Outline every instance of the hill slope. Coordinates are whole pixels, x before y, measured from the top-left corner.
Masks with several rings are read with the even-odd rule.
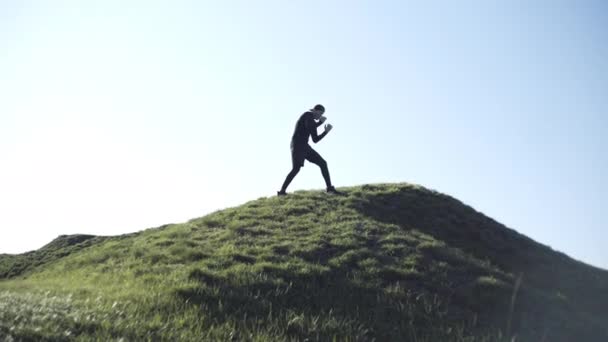
[[[38,267],[62,258],[79,250],[103,241],[107,237],[99,237],[91,235],[80,235],[62,235],[57,238],[48,244],[37,250],[17,255],[0,254],[0,279],[14,277]]]
[[[70,340],[74,338],[120,339],[221,340],[312,340],[486,341],[507,340],[516,335],[518,341],[608,341],[608,272],[576,261],[511,230],[449,196],[409,184],[379,184],[341,189],[345,196],[334,196],[319,192],[298,192],[284,198],[263,198],[181,224],[175,224],[118,237],[63,236],[41,250],[20,256],[0,255],[0,332],[0,336],[39,340]]]

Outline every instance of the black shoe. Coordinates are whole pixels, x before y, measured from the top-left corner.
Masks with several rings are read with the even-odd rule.
[[[285,196],[288,194],[284,191],[277,191],[277,196]]]
[[[326,189],[326,191],[327,193],[336,194],[338,195],[341,194],[340,192],[336,190],[334,186],[331,186]]]

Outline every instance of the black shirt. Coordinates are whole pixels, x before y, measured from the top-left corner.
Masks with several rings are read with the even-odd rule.
[[[313,114],[310,112],[304,112],[299,118],[296,123],[294,131],[291,142],[291,147],[298,146],[302,146],[308,144],[311,129],[309,128],[313,126],[314,122]]]
[[[317,123],[314,119],[313,112],[304,112],[300,117],[296,123],[294,131],[291,142],[291,148],[303,147],[307,145],[310,136],[312,136],[313,142],[317,143],[319,141],[327,134],[324,131],[321,135],[317,135],[317,128],[321,123]]]

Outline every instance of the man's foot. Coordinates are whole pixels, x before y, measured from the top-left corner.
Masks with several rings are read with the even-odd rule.
[[[288,194],[284,191],[278,191],[277,194],[277,196],[285,196]]]
[[[328,193],[335,194],[341,194],[340,192],[336,190],[334,186],[331,186],[326,189],[327,194]]]

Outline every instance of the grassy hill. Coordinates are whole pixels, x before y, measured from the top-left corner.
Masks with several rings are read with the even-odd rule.
[[[411,184],[380,184],[343,188],[344,196],[335,196],[316,191],[297,192],[286,197],[263,198],[186,222],[117,237],[62,236],[40,250],[20,255],[0,255],[0,337],[22,340],[191,340],[278,341],[286,340],[415,341],[512,341],[607,341],[608,335],[608,272],[576,261],[506,227],[449,196]]]

